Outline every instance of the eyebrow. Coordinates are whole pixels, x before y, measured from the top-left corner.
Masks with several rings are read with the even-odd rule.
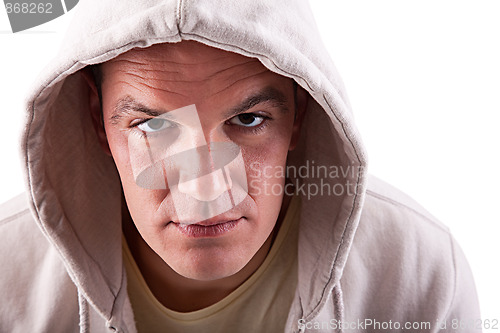
[[[117,103],[114,109],[110,118],[112,124],[117,124],[124,114],[129,114],[132,112],[136,112],[141,113],[147,115],[151,117],[157,117],[165,113],[165,111],[152,109],[147,107],[141,103],[137,101],[132,97],[130,95],[126,95],[126,96],[120,99]]]
[[[279,109],[284,113],[288,112],[287,98],[285,96],[281,91],[273,87],[267,87],[246,98],[236,106],[230,109],[224,116],[225,119],[229,119],[250,109],[253,107],[266,102]],[[168,112],[169,111],[158,109],[152,109],[135,100],[132,96],[127,95],[118,101],[114,109],[110,118],[112,124],[117,124],[124,114],[129,114],[133,112],[141,113],[151,117],[157,117]]]
[[[273,106],[279,108],[285,114],[288,110],[287,99],[283,93],[279,90],[275,88],[271,87],[266,87],[260,91],[248,97],[235,107],[231,108],[230,111],[225,114],[225,118],[227,119],[242,113],[252,108],[257,105],[265,102],[269,103]]]

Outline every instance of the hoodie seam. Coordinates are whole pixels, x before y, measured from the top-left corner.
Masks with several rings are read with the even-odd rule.
[[[378,193],[375,192],[371,190],[366,190],[367,194],[377,199],[393,205],[395,206],[404,208],[415,214],[426,221],[427,222],[437,228],[449,235],[450,234],[448,229],[443,227],[436,223],[430,218],[413,208],[405,204]]]
[[[25,208],[25,209],[17,213],[11,215],[1,220],[0,221],[0,226],[6,225],[12,222],[17,220],[25,215],[30,212],[29,208]]]
[[[113,301],[113,304],[111,310],[111,316],[108,321],[111,325],[112,318],[113,320],[113,315],[116,310],[117,307],[118,295],[123,292],[127,293],[127,297],[125,298],[128,298],[128,291],[126,290],[124,291],[125,283],[127,277],[126,274],[126,270],[122,259],[122,271],[120,283],[120,286],[115,297]],[[120,325],[123,326],[123,318],[120,318]],[[122,257],[123,259],[123,249],[122,251]]]
[[[184,1],[182,0],[178,0],[177,2],[176,19],[176,23],[177,29],[179,36],[181,33],[181,28],[180,28],[182,24],[184,8]]]

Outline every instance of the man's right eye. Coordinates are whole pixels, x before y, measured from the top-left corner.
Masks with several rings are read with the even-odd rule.
[[[155,118],[148,120],[136,126],[144,132],[151,133],[158,132],[163,130],[167,128],[174,127],[173,123],[167,120],[159,118]]]

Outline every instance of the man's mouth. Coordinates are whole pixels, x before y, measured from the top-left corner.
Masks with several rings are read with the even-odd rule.
[[[240,218],[230,219],[216,219],[218,220],[212,219],[198,222],[194,223],[183,223],[171,222],[176,229],[181,233],[186,236],[195,238],[199,238],[216,237],[221,236],[227,233],[236,227],[246,218],[241,217]]]

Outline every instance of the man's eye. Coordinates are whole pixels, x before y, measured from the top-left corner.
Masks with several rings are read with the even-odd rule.
[[[164,119],[158,118],[153,118],[138,125],[137,127],[141,130],[145,132],[151,133],[152,132],[157,132],[173,126],[173,123],[170,122]]]
[[[251,113],[245,113],[236,116],[230,119],[229,118],[229,123],[235,125],[237,125],[247,127],[254,127],[259,125],[263,122],[265,117],[256,115]]]

